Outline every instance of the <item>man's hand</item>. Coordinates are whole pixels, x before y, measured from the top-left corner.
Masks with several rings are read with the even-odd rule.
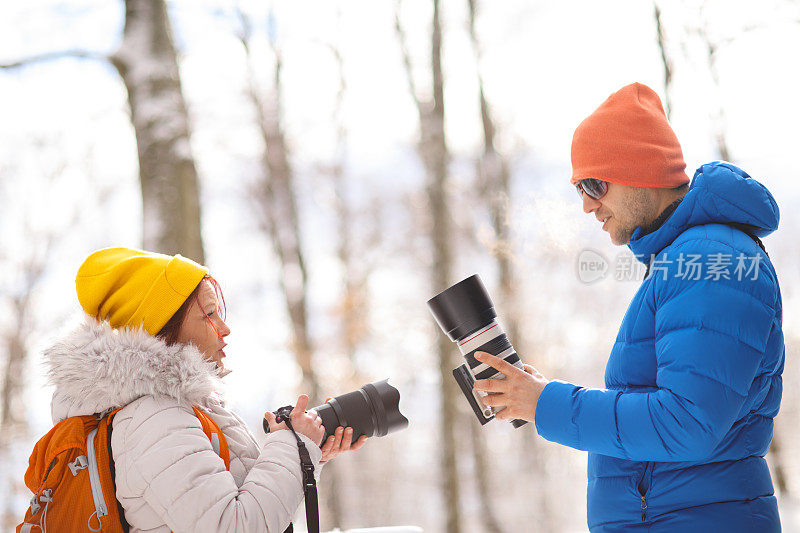
[[[549,381],[530,365],[524,365],[524,371],[493,355],[483,352],[476,352],[474,356],[477,360],[494,368],[506,376],[505,380],[491,379],[475,380],[474,389],[492,393],[482,398],[483,404],[493,407],[505,407],[494,415],[498,420],[522,419],[534,423],[537,404],[542,391]]]
[[[300,395],[290,415],[292,426],[297,433],[302,434],[309,438],[319,447],[326,429],[322,426],[322,418],[315,412],[306,412],[305,409],[309,402],[309,397],[306,394]],[[266,412],[264,416],[268,421],[270,432],[282,429],[288,429],[285,423],[277,424],[274,413]]]

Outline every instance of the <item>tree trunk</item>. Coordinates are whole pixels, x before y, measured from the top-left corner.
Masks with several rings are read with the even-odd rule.
[[[661,16],[661,12],[657,1],[654,0],[654,13],[656,25],[657,40],[663,67],[664,71],[664,76],[665,112],[668,120],[671,119],[672,103],[671,97],[672,77],[672,62],[666,50],[666,42],[664,29]]]
[[[322,402],[319,384],[312,362],[313,346],[309,331],[307,307],[307,273],[301,239],[299,214],[293,174],[282,118],[282,91],[281,80],[282,58],[279,50],[273,45],[275,60],[272,86],[263,98],[255,80],[250,50],[251,22],[243,12],[238,12],[243,31],[239,37],[247,55],[248,71],[248,94],[255,109],[259,128],[264,144],[264,152],[262,157],[263,173],[254,195],[261,226],[271,242],[280,265],[281,275],[280,284],[292,330],[292,350],[303,377],[301,391],[310,395],[310,405],[316,405]],[[320,516],[321,527],[327,520],[335,526],[340,526],[343,520],[343,513],[339,490],[341,474],[337,464],[333,463],[326,468],[326,475],[322,478],[323,508],[329,516]]]
[[[244,31],[240,38],[247,55],[249,74],[248,94],[256,111],[259,129],[264,143],[263,164],[263,175],[254,194],[262,227],[268,236],[280,263],[281,275],[280,283],[292,330],[292,349],[303,376],[302,391],[310,395],[312,406],[321,400],[317,380],[312,364],[312,344],[309,333],[307,310],[307,273],[302,249],[293,173],[289,160],[288,150],[282,123],[282,96],[281,77],[282,61],[280,52],[276,50],[272,86],[266,98],[262,98],[255,81],[249,47],[250,30],[248,18],[241,14]]]
[[[443,88],[443,74],[441,54],[442,40],[439,0],[433,0],[433,13],[431,39],[431,64],[433,84],[433,103],[420,108],[420,139],[419,148],[428,176],[429,209],[432,217],[431,243],[432,247],[432,284],[435,292],[442,290],[452,283],[453,258],[451,218],[447,193],[449,155],[445,134],[445,106]],[[459,498],[455,428],[458,417],[456,402],[458,392],[451,371],[457,364],[453,356],[453,345],[446,336],[439,334],[437,338],[437,352],[442,390],[441,436],[442,442],[441,457],[446,517],[446,532],[451,533],[460,533]]]
[[[712,119],[714,126],[714,130],[715,139],[720,159],[727,161],[732,161],[730,151],[728,146],[726,133],[727,125],[726,114],[720,96],[721,88],[716,58],[717,47],[711,41],[706,31],[704,29],[701,33],[707,48],[709,67],[717,94],[715,99],[717,103],[716,109]]]
[[[365,302],[360,298],[364,284],[357,281],[356,265],[353,259],[354,255],[352,233],[352,210],[348,199],[345,172],[347,145],[347,130],[344,122],[343,105],[346,89],[343,60],[341,53],[337,46],[331,45],[331,51],[336,61],[339,80],[339,86],[336,96],[333,118],[336,146],[335,159],[329,169],[335,194],[335,208],[338,231],[337,255],[342,267],[342,281],[343,293],[340,299],[340,314],[341,344],[353,371],[350,375],[355,375],[355,353],[358,347],[363,329],[362,306]],[[326,505],[332,527],[344,528],[345,511],[348,507],[343,500],[343,495],[340,489],[343,471],[339,462],[333,461],[326,468],[326,475],[323,480],[326,497]],[[346,388],[349,390],[360,385],[349,382]]]
[[[0,401],[2,405],[2,412],[0,416],[0,445],[3,441],[11,440],[9,436],[18,432],[24,424],[25,420],[24,406],[21,401],[24,388],[23,377],[27,374],[23,371],[27,353],[24,345],[24,341],[19,332],[14,331],[6,338],[7,356],[3,377],[2,397]]]
[[[492,252],[496,260],[500,274],[501,297],[506,305],[506,315],[503,319],[510,339],[517,339],[517,322],[509,307],[513,293],[510,289],[512,284],[511,264],[507,249],[510,245],[507,217],[509,205],[509,174],[507,162],[496,150],[495,141],[496,126],[485,93],[481,65],[482,52],[475,26],[477,9],[476,0],[468,0],[469,33],[475,59],[478,81],[480,113],[484,140],[482,153],[477,164],[478,190],[482,192],[483,199],[490,209],[495,238]],[[498,533],[502,531],[494,512],[490,476],[491,468],[487,468],[486,449],[483,437],[475,424],[471,424],[470,429],[472,444],[472,454],[475,467],[478,497],[481,505],[481,516],[485,532]]]
[[[483,202],[489,207],[494,238],[491,251],[498,270],[499,300],[503,310],[502,321],[509,337],[520,356],[546,372],[535,358],[535,354],[525,349],[518,318],[521,312],[518,294],[518,282],[515,275],[509,215],[511,211],[511,179],[508,159],[496,148],[497,123],[486,95],[481,68],[482,52],[475,25],[478,6],[476,0],[468,0],[469,23],[468,27],[477,69],[479,96],[479,105],[483,135],[483,150],[477,164],[478,189],[481,193]],[[526,426],[518,431],[523,432],[522,445],[519,450],[526,475],[524,483],[533,483],[536,488],[536,497],[531,500],[531,509],[541,530],[554,530],[556,522],[548,501],[548,481],[543,447],[532,427]],[[493,513],[490,478],[491,468],[486,467],[485,448],[477,431],[473,428],[473,453],[485,531],[500,532],[499,522]]]
[[[14,436],[26,431],[27,427],[26,411],[22,401],[25,387],[24,377],[26,376],[25,365],[28,354],[26,344],[32,329],[32,311],[31,298],[34,291],[43,277],[50,248],[55,236],[48,233],[44,238],[44,244],[40,254],[34,253],[27,259],[21,262],[19,266],[22,272],[20,277],[21,281],[20,287],[8,296],[8,304],[13,313],[11,326],[3,338],[7,350],[0,401],[3,405],[0,409],[0,448],[5,443],[13,440]],[[25,233],[32,237],[28,242],[33,242],[35,238],[31,230]]]
[[[336,61],[339,75],[339,89],[337,93],[333,120],[336,130],[336,159],[330,168],[330,172],[334,191],[334,205],[337,223],[337,256],[342,267],[342,280],[343,292],[340,303],[341,339],[342,348],[350,363],[354,376],[359,376],[355,363],[355,354],[366,334],[365,318],[368,299],[366,292],[366,280],[370,267],[365,257],[365,245],[370,246],[369,242],[356,246],[359,241],[353,231],[358,225],[354,218],[354,210],[351,204],[346,174],[347,130],[344,122],[343,109],[344,98],[347,89],[342,55],[337,47],[332,46],[331,50]]]
[[[169,254],[179,253],[201,263],[205,262],[201,232],[198,176],[191,150],[187,107],[182,93],[176,54],[171,28],[164,0],[125,0],[126,14],[123,37],[120,47],[111,59],[121,76],[127,90],[131,116],[137,143],[143,207],[143,248]]]
[[[491,469],[488,467],[486,459],[487,454],[484,436],[481,431],[481,427],[476,422],[471,420],[469,424],[470,438],[472,447],[477,489],[477,496],[479,500],[481,520],[483,524],[483,530],[489,533],[501,533],[502,529],[496,515],[490,496],[492,492],[492,485],[489,479],[489,473]]]
[[[714,87],[716,93],[713,98],[716,106],[714,111],[711,117],[719,158],[725,161],[732,161],[726,135],[727,125],[726,115],[721,96],[721,87],[717,62],[718,45],[714,42],[709,34],[707,21],[704,14],[705,4],[701,4],[700,9],[700,17],[701,22],[698,33],[705,46],[707,53],[707,60]]]
[[[45,273],[46,261],[54,236],[48,234],[45,238],[44,253],[38,254],[34,253],[27,259],[20,263],[21,281],[6,297],[10,313],[10,324],[1,341],[5,346],[5,362],[0,393],[0,461],[19,461],[23,458],[14,455],[15,451],[14,443],[27,437],[28,431],[27,409],[24,400],[26,384],[25,378],[28,374],[25,368],[29,353],[26,345],[33,328],[32,302],[31,296]],[[19,521],[19,517],[12,512],[16,509],[13,502],[23,494],[27,494],[27,489],[20,479],[12,475],[13,469],[7,471],[8,478],[0,480],[6,493],[6,505],[0,512],[0,527],[7,527],[10,531]],[[32,250],[38,237],[29,230],[26,234]]]
[[[431,252],[432,260],[431,279],[434,293],[440,291],[452,284],[452,267],[453,263],[451,217],[446,193],[447,189],[449,156],[444,127],[444,112],[443,74],[441,57],[442,41],[439,0],[433,0],[433,12],[431,38],[431,65],[433,85],[433,102],[423,101],[417,93],[410,58],[400,18],[400,0],[397,1],[395,16],[395,28],[399,41],[410,94],[418,110],[420,126],[420,138],[418,150],[426,171],[427,178],[428,205],[431,216]],[[445,510],[445,532],[460,533],[459,498],[455,428],[458,416],[456,401],[460,394],[451,371],[458,363],[453,356],[454,350],[452,344],[446,336],[438,334],[436,347],[441,383],[441,400],[442,408],[440,418],[441,447],[440,452],[442,488]]]
[[[447,189],[449,153],[447,148],[444,127],[444,110],[443,77],[441,58],[441,31],[439,7],[439,0],[433,0],[434,7],[431,46],[431,63],[433,74],[433,107],[422,112],[421,137],[420,147],[428,174],[429,205],[432,218],[432,243],[433,266],[432,277],[434,292],[444,289],[452,283],[452,268],[453,264],[451,218],[446,193]],[[442,390],[441,436],[442,440],[441,458],[443,471],[446,518],[446,532],[451,533],[460,533],[456,445],[454,427],[457,422],[456,400],[458,393],[451,371],[457,365],[453,358],[453,345],[446,336],[439,334],[437,338],[437,352]]]

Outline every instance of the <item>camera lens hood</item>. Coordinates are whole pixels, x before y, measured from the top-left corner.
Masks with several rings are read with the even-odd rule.
[[[430,310],[439,325],[452,341],[458,341],[488,324],[497,317],[493,303],[479,276],[475,274],[453,285],[430,299],[427,303]]]
[[[388,384],[388,379],[366,384],[357,390],[332,398],[326,403],[313,408],[322,419],[323,425],[326,431],[323,439],[327,439],[340,426],[349,426],[353,428],[352,443],[362,435],[381,437],[406,428],[410,422],[399,410],[400,393],[396,388]],[[265,424],[265,432],[269,430]]]

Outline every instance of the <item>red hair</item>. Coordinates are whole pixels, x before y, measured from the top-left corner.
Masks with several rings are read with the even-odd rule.
[[[223,293],[219,284],[216,279],[211,276],[206,274],[186,299],[181,306],[166,323],[155,336],[162,339],[169,345],[177,343],[179,331],[184,321],[190,307],[195,301],[199,306],[199,290],[204,281],[208,281],[213,287],[219,303],[220,315],[224,321],[226,317],[226,307]]]

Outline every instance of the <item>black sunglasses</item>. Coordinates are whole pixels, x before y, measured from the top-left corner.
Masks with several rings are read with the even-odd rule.
[[[593,178],[586,178],[578,181],[575,185],[579,195],[582,197],[583,192],[584,193],[593,199],[598,200],[606,194],[608,189],[608,182]]]

